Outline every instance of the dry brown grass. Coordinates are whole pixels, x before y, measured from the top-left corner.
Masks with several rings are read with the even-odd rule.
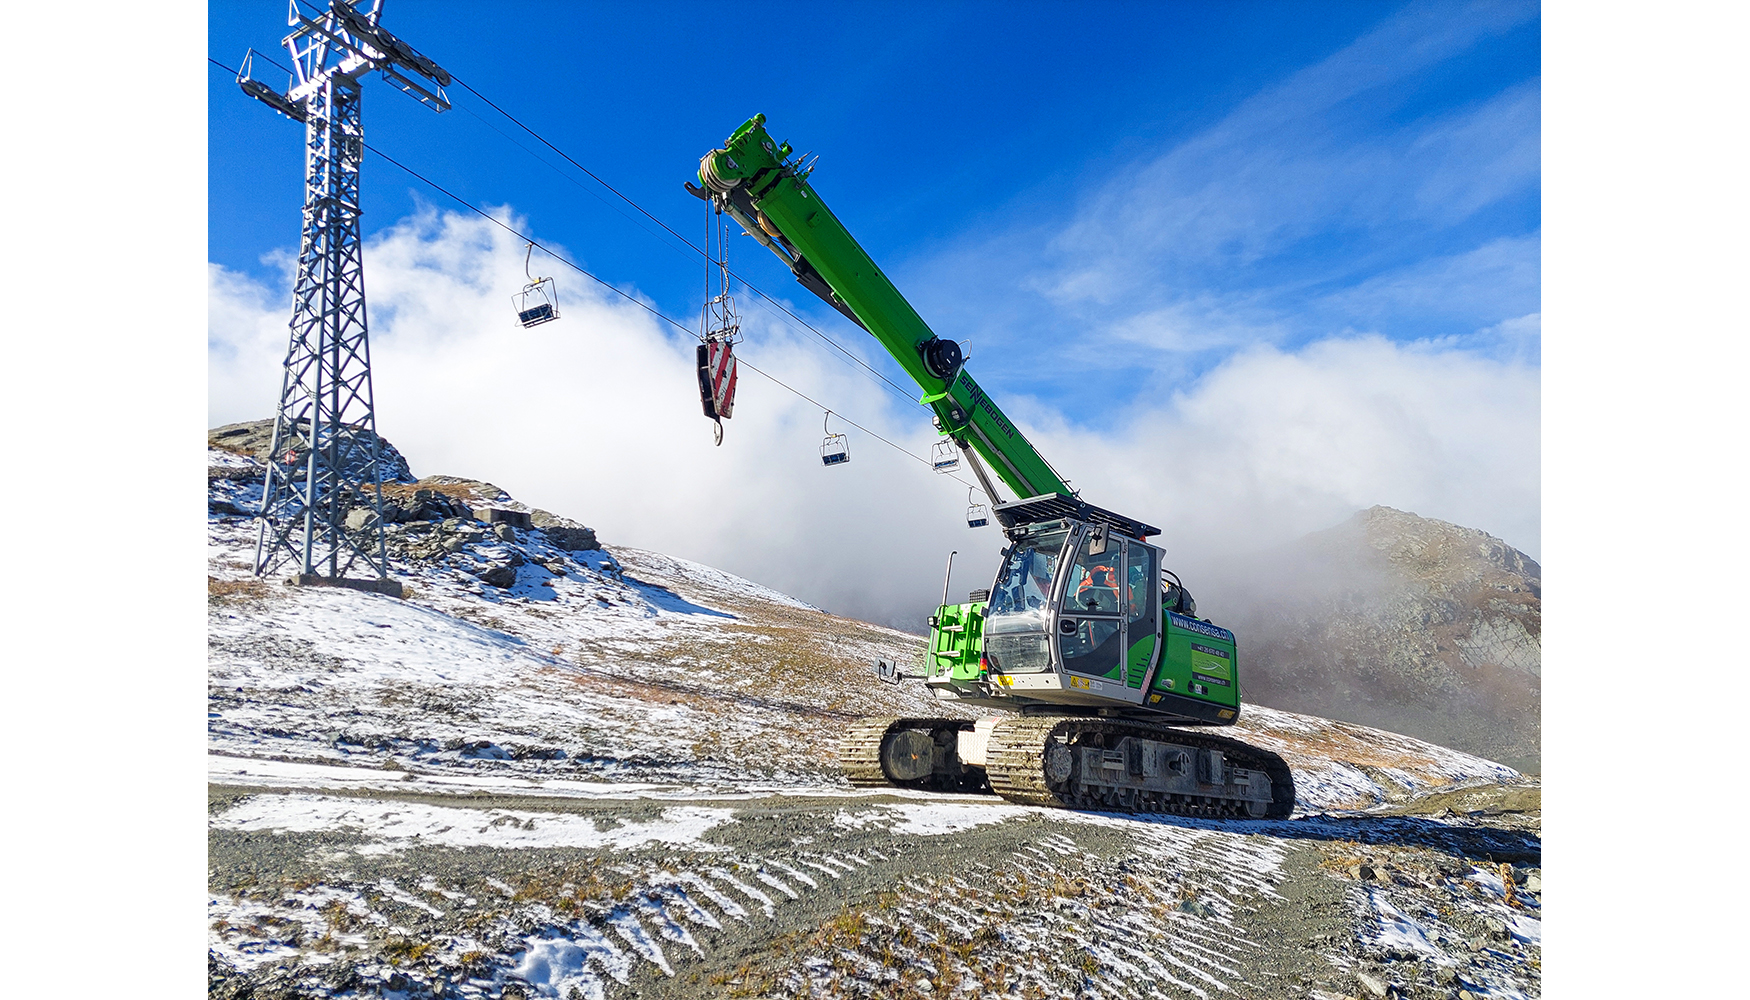
[[[252,450],[241,446],[227,443],[223,441],[209,437],[208,444],[209,449],[222,451],[240,456],[254,459],[258,457]]]
[[[208,576],[208,595],[210,603],[246,602],[263,600],[267,595],[268,591],[266,583],[257,577],[239,580],[221,580]]]
[[[396,935],[388,938],[381,946],[381,952],[391,965],[397,965],[409,962],[416,962],[426,954],[433,946],[434,942],[428,939],[418,939]]]
[[[381,487],[384,500],[409,500],[420,490],[429,490],[433,493],[442,495],[472,510],[483,505],[498,502],[495,498],[496,494],[489,494],[483,487],[491,485],[472,481],[453,483],[432,483],[423,480],[415,483],[383,483]]]

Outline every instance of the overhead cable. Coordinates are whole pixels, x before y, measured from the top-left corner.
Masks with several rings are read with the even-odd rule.
[[[709,260],[710,256],[707,250],[696,245],[604,179],[586,167],[522,121],[460,78],[452,76],[453,81],[550,149],[692,250]],[[731,269],[730,274],[761,298],[773,304],[786,315],[897,392],[907,403],[921,405],[910,393],[829,336],[792,311],[780,300],[765,292]]]
[[[410,167],[366,142],[364,148],[495,225],[534,247],[538,247],[550,256],[692,337],[700,339],[695,331],[652,306],[553,251],[530,235],[521,232],[452,192]],[[738,356],[739,363],[808,403],[825,411],[836,413],[847,423],[873,438],[927,467],[933,467],[930,461],[844,416],[842,412],[819,402],[747,361],[745,356]],[[235,75],[236,70],[209,56],[210,63]],[[957,476],[949,476],[957,482],[975,488]]]

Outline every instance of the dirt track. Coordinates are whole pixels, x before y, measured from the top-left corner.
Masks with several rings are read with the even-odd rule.
[[[216,971],[214,995],[333,995],[351,990],[409,996],[578,996],[831,995],[926,995],[970,989],[1021,996],[1128,995],[1285,997],[1367,995],[1358,972],[1407,996],[1453,996],[1467,982],[1536,991],[1536,950],[1488,928],[1489,892],[1463,877],[1502,859],[1535,868],[1539,846],[1525,814],[1512,814],[1499,826],[1411,818],[1314,818],[1274,823],[1223,823],[1052,812],[1009,806],[989,797],[847,796],[668,801],[372,794],[352,800],[411,811],[431,806],[485,823],[513,812],[538,827],[565,817],[588,819],[597,830],[660,829],[678,809],[722,810],[725,818],[686,845],[626,847],[455,848],[383,841],[382,832],[229,830],[222,819],[292,792],[212,786],[210,858],[214,898],[265,903],[281,920],[236,921],[228,939],[277,941],[286,955],[239,976]],[[1370,897],[1427,903],[1435,917],[1420,920],[1449,964],[1389,942],[1363,942],[1380,911]],[[1365,879],[1349,871],[1349,861],[1369,863]]]

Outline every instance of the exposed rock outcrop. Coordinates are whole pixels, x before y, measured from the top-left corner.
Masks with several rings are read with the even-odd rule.
[[[210,429],[208,433],[209,447],[253,458],[265,462],[269,459],[273,443],[274,422],[272,418],[225,425]],[[369,431],[348,429],[341,431],[342,437],[356,437],[361,448],[360,454],[367,455],[373,437],[377,444],[382,477],[385,482],[412,482],[414,477],[405,459],[397,449],[385,439]]]
[[[1248,597],[1207,603],[1245,642],[1245,693],[1248,700],[1416,735],[1535,772],[1540,770],[1541,698],[1541,568],[1532,558],[1485,532],[1376,505],[1333,528],[1240,564],[1241,575],[1226,588],[1239,595],[1242,580]]]

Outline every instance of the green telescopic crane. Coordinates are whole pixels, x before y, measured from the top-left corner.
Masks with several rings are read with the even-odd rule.
[[[936,334],[856,241],[808,182],[813,167],[793,159],[791,145],[773,140],[757,114],[701,159],[692,193],[712,202],[782,260],[799,282],[877,339],[919,387],[939,429],[968,460],[1010,541],[993,585],[962,604],[942,604],[930,618],[931,636],[922,679],[937,698],[1013,712],[1007,718],[873,718],[854,726],[841,747],[841,763],[852,784],[963,791],[987,787],[1010,800],[1033,804],[1255,818],[1287,816],[1295,803],[1292,775],[1280,756],[1244,743],[1175,727],[1232,725],[1241,708],[1234,633],[1197,616],[1190,595],[1163,563],[1165,550],[1148,542],[1160,529],[1083,501],[970,376],[958,344]],[[900,680],[898,667],[883,663],[876,670],[886,681]],[[1004,503],[992,474],[1015,496]]]

